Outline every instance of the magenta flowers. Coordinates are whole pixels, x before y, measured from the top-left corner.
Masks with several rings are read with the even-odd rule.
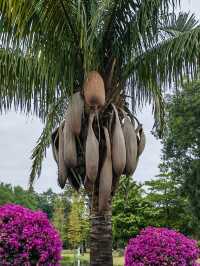
[[[16,266],[23,265],[30,266],[35,265],[40,266],[56,266],[60,265],[62,245],[61,241],[57,232],[48,220],[46,215],[40,211],[35,211],[35,212],[21,206],[12,204],[7,204],[0,207],[0,265],[5,266]]]
[[[149,227],[141,231],[141,232],[138,236],[130,240],[127,247],[125,253],[125,266],[188,266],[193,266],[197,265],[195,262],[199,255],[199,251],[196,241],[188,238],[182,234],[178,232],[164,228],[159,228]]]

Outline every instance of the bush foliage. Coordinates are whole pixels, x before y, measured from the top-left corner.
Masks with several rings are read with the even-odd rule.
[[[165,266],[163,265],[172,266],[193,266],[197,265],[195,261],[197,260],[199,254],[199,250],[197,246],[197,241],[190,239],[186,237],[182,234],[176,231],[163,228],[148,227],[142,230],[140,234],[136,237],[130,240],[125,252],[125,266]]]
[[[40,211],[33,211],[18,205],[12,204],[7,204],[0,207],[0,265],[9,266],[16,266],[23,265],[30,266],[34,265],[53,266],[58,266],[61,258],[61,254],[62,244],[58,234],[54,227],[50,224],[46,214]]]

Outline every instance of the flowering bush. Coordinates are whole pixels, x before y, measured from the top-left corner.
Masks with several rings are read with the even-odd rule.
[[[34,265],[41,266],[58,266],[61,258],[60,253],[61,255],[62,244],[58,234],[51,224],[49,222],[46,215],[40,211],[35,212],[21,206],[12,204],[7,204],[0,207],[0,265],[7,266],[20,266],[18,265],[30,266]]]
[[[186,237],[182,234],[178,232],[164,228],[157,228],[149,227],[141,231],[141,233],[136,238],[130,239],[127,247],[125,253],[125,266],[181,266],[193,266],[197,265],[195,262],[199,254],[199,250],[197,246],[197,242]]]

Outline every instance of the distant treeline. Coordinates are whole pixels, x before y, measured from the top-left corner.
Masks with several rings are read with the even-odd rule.
[[[22,205],[25,207],[35,210],[39,209],[47,213],[48,217],[51,219],[53,215],[53,208],[54,200],[59,196],[50,189],[45,192],[41,193],[39,193],[28,191],[19,186],[12,186],[9,184],[0,183],[0,205],[2,205],[6,203],[13,203]]]
[[[166,227],[175,229],[193,237],[199,238],[199,225],[198,221],[191,212],[188,200],[180,191],[180,185],[171,178],[169,174],[162,174],[155,180],[148,181],[143,185],[137,184],[132,178],[122,177],[118,191],[113,201],[113,248],[124,248],[128,240],[138,234],[141,229],[147,226],[151,226]],[[73,248],[80,245],[86,248],[89,244],[89,210],[87,202],[87,198],[82,190],[78,195],[70,187],[66,187],[63,193],[57,194],[50,189],[45,192],[41,193],[27,191],[19,186],[12,187],[12,185],[0,183],[0,205],[10,202],[22,205],[33,210],[40,210],[44,211],[60,233],[66,248]]]

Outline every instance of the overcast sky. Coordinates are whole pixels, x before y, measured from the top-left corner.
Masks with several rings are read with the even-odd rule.
[[[0,182],[9,183],[16,185],[20,185],[27,188],[29,174],[31,167],[31,162],[30,158],[32,149],[33,149],[37,139],[41,133],[43,126],[39,120],[35,117],[28,117],[22,114],[13,112],[9,112],[5,115],[1,115],[0,118]],[[150,107],[145,107],[142,112],[137,114],[138,118],[144,126],[147,138],[147,145],[145,150],[141,157],[138,167],[134,175],[135,180],[142,182],[154,178],[159,173],[158,166],[160,161],[161,149],[160,142],[153,137],[150,132],[152,130],[153,120]],[[47,153],[47,157],[43,163],[43,167],[41,177],[35,184],[35,189],[40,192],[51,188],[56,192],[61,192],[57,184],[57,168],[51,153],[51,149],[49,149]],[[182,0],[181,10],[185,11],[189,11],[196,14],[197,17],[200,18],[200,0]]]

